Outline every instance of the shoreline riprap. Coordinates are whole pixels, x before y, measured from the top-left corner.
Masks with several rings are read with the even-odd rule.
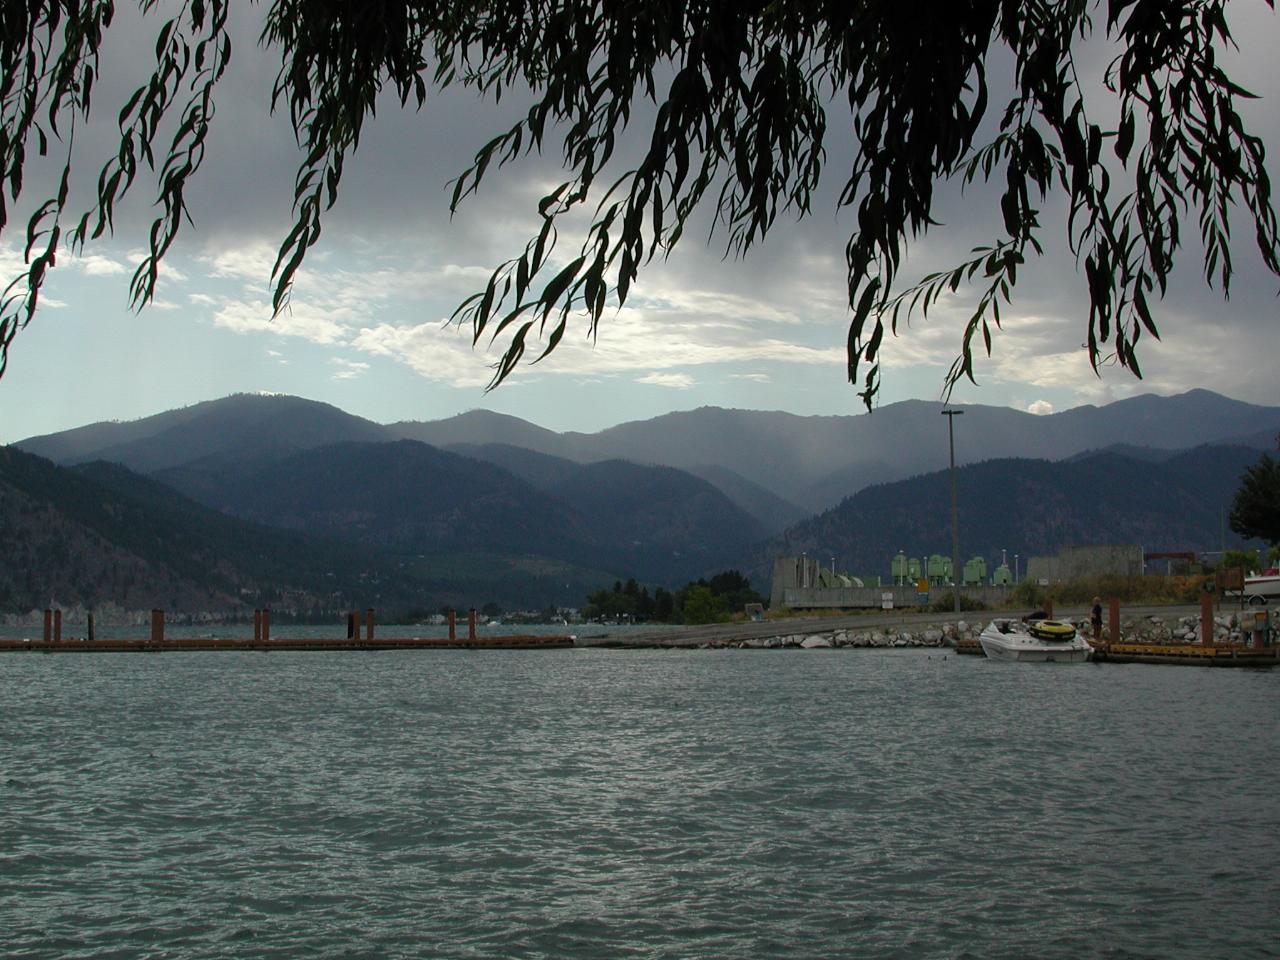
[[[925,623],[910,626],[896,625],[861,629],[849,628],[794,630],[779,633],[699,639],[676,636],[638,640],[619,639],[616,643],[596,643],[591,645],[642,648],[725,649],[885,649],[954,647],[959,643],[977,640],[989,617],[975,623],[966,620]],[[1122,618],[1120,636],[1126,642],[1172,645],[1201,642],[1200,618],[1188,615],[1167,617],[1151,616]],[[1248,639],[1253,620],[1252,612],[1214,615],[1214,642],[1241,642]],[[1091,629],[1087,619],[1070,618],[1068,622],[1087,635]]]

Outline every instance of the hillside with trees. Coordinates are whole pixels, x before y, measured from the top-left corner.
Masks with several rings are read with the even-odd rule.
[[[1258,459],[1257,451],[1248,448],[1204,446],[1155,463],[1107,452],[1065,461],[998,459],[956,469],[961,560],[983,555],[993,569],[1003,554],[1048,555],[1072,544],[1137,543],[1149,551],[1219,551],[1226,533],[1225,514],[1242,474]],[[951,555],[950,472],[939,471],[900,482],[869,487],[770,541],[745,568],[753,579],[769,575],[773,556],[806,554],[828,560],[855,575],[888,576],[890,559],[901,550],[912,556]],[[1227,547],[1240,546],[1239,536],[1229,538]]]

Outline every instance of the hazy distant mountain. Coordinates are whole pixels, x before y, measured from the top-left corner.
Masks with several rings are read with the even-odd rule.
[[[649,584],[674,584],[717,569],[740,568],[759,586],[766,584],[774,555],[805,552],[857,573],[884,575],[898,549],[917,556],[950,551],[949,473],[944,470],[873,486],[760,545],[760,528],[709,484],[680,471],[615,461],[583,465],[511,452],[526,467],[539,462],[545,490],[496,466],[409,441],[335,445],[260,464],[218,461],[216,470],[187,467],[161,475],[201,479],[201,493],[225,511],[271,521],[271,528],[201,506],[170,487],[114,464],[95,462],[67,469],[9,447],[0,450],[0,609],[24,610],[54,602],[196,610],[265,604],[306,608],[479,606],[491,600],[510,606],[573,605],[608,581],[633,576]],[[1105,451],[1068,461],[998,459],[957,469],[962,558],[1041,555],[1071,544],[1137,542],[1149,550],[1210,551],[1223,544],[1225,511],[1243,473],[1261,454],[1246,447],[1200,446],[1155,462]],[[1240,542],[1227,532],[1228,548]]]
[[[506,443],[492,443],[482,444],[458,443],[442,447],[452,453],[498,466],[543,491],[554,490],[564,479],[580,469],[581,464],[569,459]]]
[[[99,423],[56,434],[26,439],[16,445],[21,449],[66,465],[93,460],[114,461],[138,472],[149,473],[212,458],[250,462],[279,458],[294,452],[340,442],[387,441],[396,437],[385,427],[344,412],[328,404],[288,396],[240,394],[125,423]]]
[[[385,428],[324,405],[289,397],[241,395],[126,424],[102,424],[20,442],[19,447],[66,463],[91,458],[115,459],[143,471],[187,465],[205,458],[262,460],[333,443],[411,438],[440,447],[504,445],[582,463],[621,459],[641,464],[675,467],[724,484],[722,490],[771,530],[795,520],[790,506],[816,514],[867,485],[894,481],[948,466],[947,420],[939,403],[913,400],[887,405],[870,414],[810,417],[774,412],[704,408],[623,424],[592,434],[551,432],[514,417],[479,411],[437,421],[396,423]],[[1171,397],[1141,396],[1099,407],[1087,406],[1045,416],[980,405],[951,405],[965,412],[954,421],[957,463],[968,464],[995,458],[1018,457],[1060,460],[1089,451],[1138,442],[1153,450],[1175,451],[1206,443],[1236,443],[1269,449],[1280,434],[1280,408],[1240,403],[1203,389]],[[748,496],[743,481],[778,499],[770,507],[766,498]]]
[[[414,440],[434,446],[446,448],[459,444],[489,445],[496,444],[518,447],[570,459],[581,459],[570,454],[571,442],[564,440],[565,436],[534,425],[516,417],[482,410],[475,410],[445,419],[434,421],[404,421],[391,424],[387,429],[397,437]]]
[[[199,501],[247,517],[374,544],[384,549],[482,549],[507,558],[524,554],[600,572],[631,572],[667,582],[698,571],[696,563],[744,549],[747,537],[774,535],[864,489],[944,470],[948,461],[948,422],[939,403],[909,400],[859,415],[810,417],[774,412],[702,408],[624,424],[592,434],[555,433],[513,417],[478,411],[437,421],[381,426],[322,404],[291,397],[239,395],[126,424],[102,424],[24,441],[19,446],[70,462],[103,457],[158,475]],[[1045,416],[979,405],[962,405],[954,423],[957,463],[963,466],[996,459],[1063,461],[1065,470],[1106,449],[1154,465],[1184,449],[1239,437],[1255,448],[1269,448],[1280,433],[1280,408],[1239,403],[1203,389],[1172,397],[1147,396]],[[397,444],[404,436],[475,455],[469,466],[448,467],[425,454],[409,458]],[[610,467],[592,489],[572,488],[579,469],[612,461],[627,461],[631,468]],[[383,445],[388,451],[360,453],[351,463],[324,450],[340,443]],[[696,475],[711,483],[740,510],[735,519],[690,480]],[[652,485],[657,467],[685,471]],[[696,509],[682,510],[681,497],[693,497]]]
[[[310,594],[316,603],[371,603],[380,592],[401,602],[414,595],[392,565],[368,552],[255,525],[204,508],[166,486],[114,464],[95,462],[68,469],[12,448],[0,447],[0,538],[4,544],[0,575],[0,609],[23,611],[53,603],[91,606],[109,601],[123,608],[164,608],[183,611],[226,610]]]
[[[771,536],[808,516],[810,512],[781,497],[725,467],[704,464],[687,468],[688,472],[707,481],[720,490],[732,501],[760,523],[766,535]]]
[[[1184,452],[1180,450],[1159,449],[1128,443],[1119,443],[1104,448],[1087,450],[1062,459],[1068,462],[1076,462],[1103,454],[1110,454],[1134,460],[1142,461],[1154,464],[1163,463]]]
[[[707,481],[671,468],[639,466],[630,462],[617,460],[585,465],[561,481],[556,493],[581,514],[590,529],[607,532],[618,565],[641,572],[644,578],[674,585],[729,565],[751,545],[767,536],[764,528]],[[670,571],[681,571],[673,580]]]
[[[807,512],[725,468],[713,466],[704,466],[687,470],[687,475],[697,476],[709,483],[754,520],[761,536],[773,535],[807,516]],[[488,444],[453,444],[448,449],[453,452],[498,465],[543,490],[555,492],[569,478],[582,469],[582,465],[571,460],[507,444],[492,443]],[[638,471],[669,468],[637,467]]]
[[[448,604],[461,610],[493,601],[506,608],[580,605],[584,596],[613,580],[618,574],[542,557],[464,549],[424,557],[399,555],[359,543],[330,541],[302,533],[253,523],[209,509],[161,483],[116,465],[97,461],[67,469],[10,447],[0,447],[0,611],[24,612],[49,605],[93,607],[108,603],[127,609],[162,608],[172,612],[231,611],[270,604],[278,613],[328,611],[337,617],[344,610],[374,606],[383,614],[412,610],[433,612]]]
[[[554,543],[558,556],[581,551],[593,535],[562,503],[499,468],[409,440],[384,443],[344,443],[298,452],[282,459],[237,469],[222,463],[205,488],[191,490],[211,507],[254,521],[372,545],[404,553],[499,549],[518,552],[535,552]],[[188,472],[157,475],[175,485],[189,482]]]
[[[956,469],[961,561],[980,554],[994,570],[1004,550],[1011,566],[1015,556],[1045,555],[1072,544],[1138,543],[1149,551],[1210,551],[1220,549],[1224,536],[1224,514],[1246,468],[1257,461],[1260,452],[1244,447],[1204,446],[1176,454],[1159,464],[1106,451],[1067,462],[1024,459],[997,459]],[[756,576],[767,576],[773,556],[807,553],[856,574],[888,576],[890,559],[900,550],[911,556],[951,553],[950,476],[946,470],[864,489],[835,507],[799,524],[765,545],[745,567]],[[1239,547],[1241,538],[1225,530],[1227,548]]]
[[[401,554],[435,556],[465,551],[541,557],[600,571],[609,578],[632,576],[670,585],[708,573],[715,564],[736,557],[767,532],[708,482],[673,469],[614,462],[583,465],[501,446],[485,448],[493,455],[538,478],[532,483],[501,467],[413,441],[404,440],[386,443],[337,445],[309,450],[262,464],[219,462],[207,469],[184,467],[156,475],[213,508],[250,520],[366,544]]]
[[[844,416],[800,416],[777,412],[701,408],[623,424],[592,434],[555,434],[501,417],[473,414],[415,425],[417,439],[444,444],[465,433],[470,444],[506,443],[582,462],[615,459],[670,466],[711,477],[710,470],[727,470],[807,512],[818,512],[871,484],[889,482],[947,467],[949,455],[947,424],[942,403],[911,400],[884,406],[873,413]],[[1202,389],[1171,397],[1141,396],[1099,407],[1088,406],[1044,416],[991,406],[951,404],[965,413],[954,424],[957,463],[966,464],[995,458],[1018,457],[1058,460],[1136,440],[1154,450],[1175,451],[1206,443],[1236,443],[1263,448],[1273,446],[1280,431],[1280,408],[1245,404]]]

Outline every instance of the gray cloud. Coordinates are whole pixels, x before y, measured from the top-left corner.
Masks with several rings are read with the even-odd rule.
[[[270,323],[268,282],[277,244],[289,226],[293,175],[300,156],[284,114],[269,116],[268,103],[277,63],[257,46],[262,6],[235,5],[234,64],[218,95],[218,112],[205,167],[188,194],[197,228],[184,234],[163,288],[167,301],[197,297],[222,329],[291,337],[397,359],[426,376],[438,376],[442,358],[459,373],[449,381],[473,388],[487,380],[492,355],[470,355],[469,338],[443,330],[440,323],[458,301],[482,285],[489,269],[519,252],[537,227],[536,200],[561,177],[557,155],[530,157],[494,172],[454,219],[447,215],[447,182],[464,168],[478,146],[522,113],[520,97],[478,106],[466,91],[433,92],[422,112],[403,111],[387,97],[347,166],[342,194],[299,281],[292,312]],[[694,389],[688,368],[716,362],[748,363],[751,372],[732,374],[760,384],[763,362],[818,363],[834,381],[843,382],[841,362],[848,320],[842,252],[855,218],[834,206],[853,147],[846,116],[833,106],[829,166],[811,216],[801,224],[781,220],[768,240],[739,261],[724,258],[722,239],[703,245],[709,220],[693,225],[675,256],[646,269],[626,309],[602,326],[594,349],[579,325],[553,359],[529,374],[536,377],[642,371]],[[1260,269],[1244,230],[1236,257],[1240,272],[1229,302],[1197,280],[1194,246],[1184,251],[1177,285],[1157,312],[1165,340],[1144,343],[1145,383],[1107,369],[1097,378],[1084,361],[1083,281],[1061,239],[1064,210],[1059,199],[1047,204],[1049,255],[1026,269],[991,359],[980,362],[980,379],[991,385],[1049,385],[1084,399],[1110,392],[1175,391],[1202,384],[1258,402],[1275,402],[1277,280]],[[952,265],[1001,231],[992,188],[940,184],[937,216],[945,224],[911,246],[904,280]],[[115,109],[150,59],[159,17],[137,22],[137,12],[125,3],[109,39],[95,121],[76,135],[84,158],[106,158],[115,147]],[[956,353],[973,296],[963,288],[928,320],[916,319],[883,350],[887,379],[926,367],[937,380]],[[1270,97],[1280,90],[1280,66],[1270,50],[1278,21],[1262,4],[1230,6],[1242,50],[1228,57],[1242,84]],[[144,192],[120,211],[119,241],[94,245],[76,269],[100,273],[136,263],[136,246],[153,213]],[[1280,120],[1270,99],[1246,105],[1248,122],[1280,151]],[[1094,92],[1110,55],[1104,43],[1084,49],[1079,64]],[[578,237],[567,223],[560,253],[576,252]],[[205,287],[211,279],[230,286],[216,294]]]

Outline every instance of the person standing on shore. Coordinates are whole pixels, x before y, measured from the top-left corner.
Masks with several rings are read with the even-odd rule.
[[[1091,618],[1090,616],[1094,639],[1100,641],[1102,628],[1102,602],[1100,596],[1095,596],[1092,601]]]

